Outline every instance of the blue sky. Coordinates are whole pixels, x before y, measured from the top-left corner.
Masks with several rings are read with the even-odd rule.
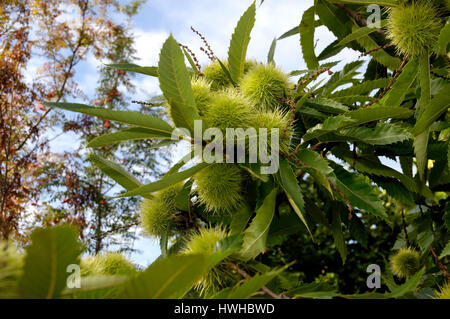
[[[156,65],[162,44],[171,32],[177,41],[189,46],[195,53],[201,64],[205,65],[209,61],[199,48],[203,45],[200,39],[189,29],[191,25],[206,37],[216,55],[220,58],[226,58],[229,39],[240,16],[253,1],[247,0],[229,0],[225,1],[209,0],[148,0],[139,13],[133,20],[131,28],[136,37],[137,64],[148,66]],[[266,61],[269,48],[272,40],[298,24],[304,11],[313,4],[313,0],[266,0],[257,10],[256,22],[251,34],[251,39],[247,54],[247,58],[253,58],[259,61]],[[275,56],[276,65],[286,71],[306,69],[302,56],[299,43],[299,36],[298,35],[278,41]],[[78,67],[76,80],[85,94],[92,98],[98,77],[96,70],[100,63],[92,57],[89,58]],[[142,237],[134,243],[136,248],[143,252],[130,256],[135,262],[143,266],[148,265],[159,256],[160,252],[158,241]],[[144,99],[160,93],[157,79],[138,75],[133,80],[138,91],[133,99]],[[336,39],[325,27],[319,27],[316,31],[316,54]],[[76,136],[70,135],[64,135],[52,142],[52,149],[59,151],[73,149],[77,144]],[[342,60],[335,70],[339,69],[346,63],[358,59],[359,54],[349,49],[344,49],[338,56],[333,57],[333,61]],[[173,161],[183,155],[183,148],[173,149]]]

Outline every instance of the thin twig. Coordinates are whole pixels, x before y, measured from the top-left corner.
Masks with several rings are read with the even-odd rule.
[[[115,228],[112,229],[101,233],[93,236],[90,238],[101,238],[110,233],[118,231],[124,229],[139,225],[140,222],[136,222],[128,224]]]
[[[402,222],[403,228],[406,244],[407,248],[408,247],[410,246],[409,239],[407,231],[406,221],[405,219],[404,210],[401,211],[402,215]]]
[[[446,265],[442,264],[442,263],[436,253],[432,246],[430,246],[429,249],[434,257],[436,263],[439,267],[443,273],[444,277],[448,278],[446,279],[449,280],[450,280],[450,273],[449,273]]]

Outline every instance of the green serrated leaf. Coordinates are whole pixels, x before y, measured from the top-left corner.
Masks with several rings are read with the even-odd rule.
[[[363,126],[344,129],[339,131],[338,135],[342,136],[348,141],[356,141],[365,143],[373,145],[383,145],[392,144],[413,138],[409,131],[397,125],[388,123],[378,123],[374,129],[368,128]]]
[[[269,230],[275,211],[275,203],[277,191],[275,187],[265,198],[261,206],[257,209],[255,217],[252,220],[249,227],[244,231],[243,246],[240,255],[246,260],[252,259],[266,250],[266,241]]]
[[[228,52],[228,62],[230,70],[231,77],[233,81],[237,83],[244,73],[244,67],[246,56],[247,49],[250,39],[250,34],[255,22],[256,9],[254,1],[251,6],[246,10],[239,20],[237,25],[231,38],[229,47]]]
[[[211,165],[207,163],[200,163],[195,166],[180,172],[175,172],[169,175],[164,176],[163,178],[158,181],[147,184],[139,187],[126,193],[116,196],[116,198],[128,197],[133,196],[144,196],[154,192],[168,187],[184,180],[185,180],[201,170]]]
[[[343,264],[345,264],[347,253],[347,249],[343,234],[341,222],[340,211],[341,210],[336,207],[335,207],[332,212],[332,221],[330,227],[331,230],[333,235],[335,245],[340,254]]]
[[[315,9],[315,5],[304,11],[301,22],[299,26],[300,40],[303,56],[303,58],[309,70],[318,68],[319,64],[318,60],[314,52],[314,36],[315,28],[314,23]]]
[[[383,6],[396,6],[398,5],[398,1],[394,0],[333,0],[334,3],[353,4],[368,5],[373,4],[377,4]]]
[[[398,77],[395,81],[391,88],[386,95],[386,96],[381,99],[380,104],[395,107],[400,106],[403,101],[408,90],[413,84],[417,76],[418,68],[418,63],[417,59],[413,58],[407,63]]]
[[[158,68],[154,66],[148,67],[143,67],[135,64],[129,63],[122,63],[118,64],[109,64],[106,66],[121,70],[134,72],[137,73],[143,74],[155,77],[158,77]]]
[[[450,255],[450,240],[443,249],[439,257],[441,259],[445,257]]]
[[[356,95],[367,94],[370,92],[375,89],[382,88],[387,86],[390,80],[387,78],[380,78],[380,79],[365,81],[359,84],[354,85],[348,88],[342,90],[336,91],[332,94],[331,98],[350,96]]]
[[[317,283],[313,282],[313,283],[304,284],[299,287],[288,292],[298,298],[330,299],[337,295],[336,289],[328,284],[324,283]]]
[[[101,171],[127,190],[132,190],[142,186],[142,185],[133,175],[126,171],[123,167],[118,164],[108,160],[98,155],[91,153],[89,156],[89,160],[98,167]]]
[[[357,207],[383,219],[387,219],[387,215],[382,201],[377,195],[372,185],[368,183],[365,177],[360,175],[351,173],[340,167],[336,166],[334,169],[336,176],[336,186],[345,197],[345,199],[349,201],[353,207]],[[338,194],[342,198],[340,194]]]
[[[252,213],[249,206],[245,203],[244,203],[234,212],[233,212],[230,225],[230,235],[242,234],[248,223],[252,215]]]
[[[441,29],[440,35],[438,41],[438,48],[436,48],[436,51],[440,53],[438,54],[445,55],[447,52],[447,47],[450,42],[450,23],[447,23],[444,28]]]
[[[82,104],[58,102],[45,102],[44,104],[50,107],[54,107],[70,111],[96,116],[100,118],[119,122],[153,130],[162,134],[172,134],[173,128],[169,124],[159,118],[138,112],[126,111],[113,110],[102,108],[98,108]]]
[[[422,277],[423,276],[425,271],[425,266],[410,278],[403,284],[393,289],[389,295],[392,298],[398,298],[408,293],[415,291],[419,285]]]
[[[58,298],[63,290],[66,286],[66,280],[70,274],[67,270],[68,266],[73,264],[77,265],[79,262],[79,256],[82,251],[81,245],[78,239],[78,233],[77,228],[67,225],[62,225],[43,229],[35,229],[31,235],[31,244],[26,249],[26,254],[25,263],[22,276],[19,280],[19,287],[20,293],[23,298],[30,298],[49,299]]]
[[[256,292],[268,283],[283,271],[285,267],[275,270],[262,274],[256,274],[251,278],[245,281],[240,285],[235,288],[234,291],[227,296],[227,299],[248,299]]]
[[[211,262],[209,256],[203,255],[174,255],[162,259],[158,259],[154,262],[143,272],[125,284],[121,289],[122,291],[119,297],[126,299],[174,299],[183,297],[211,267]]]
[[[267,63],[273,63],[275,64],[274,60],[274,56],[276,47],[277,40],[278,39],[274,38],[271,44],[268,54],[268,58]]]
[[[285,158],[280,158],[279,176],[280,184],[285,192],[290,203],[295,212],[306,227],[312,238],[312,234],[306,221],[304,217],[305,213],[304,202],[302,191],[298,184],[296,176],[293,171],[291,166]]]
[[[191,82],[189,73],[184,62],[184,56],[176,40],[171,35],[164,43],[160,53],[160,59],[158,64],[159,72],[159,79],[160,87],[166,99],[170,105],[171,117],[177,127],[190,129],[189,130],[193,136],[194,130],[194,120],[199,120],[200,118],[197,112],[194,98],[191,86]]]
[[[138,127],[134,127],[132,128],[124,129],[119,131],[103,135],[95,138],[90,141],[87,145],[87,147],[95,148],[113,144],[125,141],[137,140],[152,139],[170,139],[172,136],[172,134],[168,132],[162,132],[159,130],[154,130]]]
[[[316,6],[316,12],[320,19],[323,24],[340,40],[347,36],[351,31],[348,25],[350,21],[346,14],[344,12],[328,1],[324,0],[318,0]]]
[[[355,29],[354,30],[354,31],[343,39],[336,45],[341,46],[342,46],[347,44],[362,37],[366,36],[376,31],[381,28],[385,27],[387,24],[387,20],[383,20],[379,22],[380,26],[378,28],[377,23],[373,23],[366,26]]]
[[[450,107],[450,84],[446,84],[429,102],[424,108],[424,110],[420,115],[414,127],[411,132],[416,136],[420,134],[429,128],[434,121]]]

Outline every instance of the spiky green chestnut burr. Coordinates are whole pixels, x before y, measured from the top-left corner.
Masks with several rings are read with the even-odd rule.
[[[89,276],[98,275],[102,274],[102,271],[101,266],[99,262],[99,259],[94,256],[85,256],[87,257],[82,257],[80,263],[80,273],[82,277]]]
[[[108,252],[104,254],[99,254],[95,256],[90,256],[82,258],[80,265],[81,276],[106,275],[130,275],[135,274],[137,270],[133,263],[120,253],[116,252]]]
[[[240,87],[243,93],[247,96],[260,108],[264,110],[272,110],[283,104],[281,99],[285,97],[287,93],[289,83],[288,81],[288,77],[284,72],[277,68],[273,64],[263,65],[261,64],[256,66],[245,75],[240,83]]]
[[[188,239],[182,254],[188,255],[193,254],[211,254],[214,250],[216,244],[228,235],[224,229],[218,226],[214,227],[208,228],[203,228],[191,235]],[[234,257],[227,257],[214,267],[196,284],[196,288],[203,294],[213,293],[227,285],[232,281],[232,273],[229,269],[227,264],[234,261]]]
[[[429,0],[413,1],[410,4],[402,3],[395,7],[390,8],[387,27],[387,36],[397,48],[398,52],[404,55],[416,56],[421,54],[432,48],[438,39],[441,28],[441,21],[435,5]]]
[[[234,164],[222,163],[224,164],[214,164],[198,172],[194,177],[196,185],[196,190],[199,202],[204,205],[207,211],[219,213],[232,211],[234,209],[238,207],[243,199],[243,188],[244,174],[243,170]]]
[[[410,248],[401,248],[395,255],[391,257],[390,264],[393,274],[400,278],[408,278],[415,274],[419,270],[420,264],[420,256],[418,252]]]
[[[450,283],[448,282],[446,283],[445,283],[443,287],[440,287],[439,291],[435,291],[435,292],[437,299],[450,299]]]
[[[119,253],[115,252],[108,252],[105,254],[97,255],[97,258],[99,258],[99,263],[102,274],[107,275],[131,275],[137,272],[135,265],[123,255]]]
[[[191,82],[192,89],[197,109],[201,117],[205,113],[210,103],[211,97],[211,83],[204,77],[195,77]]]
[[[229,79],[223,70],[219,62],[215,61],[204,68],[203,73],[208,80],[211,81],[211,89],[214,90],[218,90],[230,86],[230,82]],[[223,61],[224,65],[228,67],[227,61]]]
[[[154,194],[153,198],[144,200],[141,205],[140,213],[141,217],[141,224],[145,233],[149,236],[154,237],[160,237],[168,233],[172,233],[174,227],[176,227],[179,215],[179,211],[176,207],[176,198],[183,186],[181,183],[180,183],[159,191]]]
[[[258,130],[260,128],[267,128],[267,144],[270,150],[271,142],[271,129],[278,129],[279,139],[279,150],[285,152],[289,152],[291,141],[293,134],[293,129],[290,117],[290,113],[277,108],[272,111],[260,111],[255,117],[254,123],[254,127]]]
[[[206,78],[212,82],[211,86],[212,90],[217,90],[232,86],[231,85],[230,80],[223,70],[221,66],[217,60],[204,68],[203,72]],[[257,64],[257,62],[253,60],[247,60],[244,64],[244,74],[254,68]],[[229,69],[228,63],[225,59],[222,63]]]
[[[220,129],[225,135],[226,131],[226,128],[247,128],[252,124],[252,120],[255,114],[256,109],[251,101],[235,89],[230,88],[223,91],[217,92],[211,99],[211,103],[203,117],[208,127],[212,127]]]
[[[18,298],[18,288],[17,286],[20,275],[21,276],[23,264],[24,259],[22,255],[17,252],[17,248],[13,244],[5,242],[0,241],[0,299],[13,298]]]

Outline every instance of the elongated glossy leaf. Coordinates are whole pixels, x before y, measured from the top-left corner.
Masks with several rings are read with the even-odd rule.
[[[387,215],[383,206],[383,202],[378,197],[374,189],[363,176],[347,172],[346,170],[340,167],[336,167],[334,171],[336,175],[336,186],[350,203],[354,206],[371,213],[376,216],[386,219]]]
[[[327,176],[333,172],[333,170],[329,165],[328,161],[321,156],[320,155],[320,154],[314,151],[307,149],[302,149],[302,150],[298,152],[296,156],[300,159],[300,161],[307,165],[312,167],[320,172],[324,175]]]
[[[435,120],[450,107],[450,84],[445,85],[425,107],[425,109],[420,115],[412,131],[413,135],[418,135],[428,129]]]
[[[256,8],[254,2],[244,13],[239,20],[237,25],[231,38],[229,47],[228,52],[228,60],[230,71],[231,76],[233,80],[237,83],[244,73],[244,67],[246,56],[247,49],[250,39],[250,34],[255,22]]]
[[[199,74],[199,70],[200,71],[197,67],[197,66],[193,60],[190,54],[186,50],[183,46],[182,50],[192,69],[196,74]]]
[[[400,106],[403,101],[408,90],[413,84],[417,76],[418,68],[418,63],[417,59],[413,58],[407,63],[398,77],[395,81],[393,85],[384,98],[379,103],[385,105],[395,107]]]
[[[236,83],[231,76],[230,72],[225,64],[218,58],[216,58],[222,69],[222,70],[230,82],[234,87],[237,87],[237,85]]]
[[[422,193],[426,197],[432,197],[433,195],[431,191],[426,187],[420,188],[417,183],[416,180],[411,177],[401,173],[377,161],[372,160],[365,158],[354,158],[352,153],[348,151],[344,151],[336,148],[332,151],[334,155],[350,164],[357,170],[361,172],[366,173],[373,175],[379,176],[396,178],[410,191],[418,194]]]
[[[268,54],[268,58],[267,62],[270,63],[274,63],[274,57],[276,46],[277,40],[278,39],[274,38],[271,44]]]
[[[298,26],[296,26],[283,33],[280,37],[279,36],[277,40],[281,40],[288,37],[295,35],[299,33],[299,29]],[[318,27],[322,25],[323,24],[319,21],[321,20],[315,20],[315,24],[314,22],[315,27]]]
[[[450,255],[450,240],[443,249],[439,257],[440,258],[442,259],[443,258]]]
[[[340,254],[343,264],[345,264],[347,254],[347,250],[342,229],[340,213],[339,209],[333,209],[332,216],[332,221],[330,227],[333,234],[334,242],[336,247]]]
[[[304,284],[299,287],[292,290],[288,292],[298,298],[330,299],[337,295],[336,289],[328,284],[324,283],[319,283],[311,282],[313,283]]]
[[[117,198],[135,196],[144,196],[154,192],[168,187],[184,180],[190,177],[199,171],[207,167],[212,164],[204,163],[200,163],[195,166],[180,172],[176,172],[171,174],[164,177],[158,181],[147,184],[142,186],[123,194],[116,196]]]
[[[425,266],[410,278],[403,284],[399,286],[397,286],[394,290],[393,289],[389,295],[392,298],[397,298],[402,296],[408,293],[413,292],[416,290],[420,283],[425,271]]]
[[[389,54],[383,49],[379,49],[379,44],[368,35],[366,35],[361,37],[356,40],[366,51],[371,53],[370,54],[376,61],[385,66],[391,70],[395,70],[399,67],[401,62],[399,58],[394,57]],[[352,29],[355,30],[359,27],[355,24]]]
[[[301,22],[299,26],[300,40],[302,50],[303,58],[309,70],[318,68],[319,64],[318,60],[314,52],[314,36],[315,28],[314,23],[315,9],[315,5],[304,11]]]
[[[256,212],[255,216],[252,220],[249,227],[244,231],[243,242],[243,246],[240,255],[246,260],[252,259],[266,250],[266,241],[269,230],[275,211],[275,203],[277,191],[275,187],[266,197],[261,205]]]
[[[413,138],[409,131],[397,125],[388,123],[378,123],[374,129],[362,126],[360,127],[354,127],[346,129],[339,131],[339,135],[344,137],[349,141],[357,141],[362,142],[373,145],[383,145],[392,144]]]
[[[346,112],[350,110],[348,107],[340,103],[335,101],[335,100],[323,98],[313,98],[311,99],[307,99],[303,105],[311,107],[319,111],[332,114],[341,114]]]
[[[256,274],[251,278],[245,281],[232,292],[227,296],[227,299],[246,299],[250,298],[253,294],[259,290],[273,279],[282,272],[285,268],[280,268],[282,269],[275,270],[262,274]]]
[[[450,42],[450,23],[447,23],[444,28],[441,29],[440,35],[438,41],[438,47],[436,51],[440,52],[438,53],[444,55],[447,53],[447,47]]]
[[[80,284],[80,288],[65,288],[61,294],[61,296],[65,298],[82,299],[106,299],[113,298],[117,297],[118,287],[123,284],[128,280],[128,276],[96,275],[95,276],[81,277]]]
[[[332,77],[328,81],[321,89],[321,94],[323,97],[327,97],[331,95],[334,90],[340,86],[355,81],[354,77],[358,74],[357,70],[360,68],[363,62],[361,61],[355,61],[345,65],[341,71],[334,73]]]
[[[25,264],[23,270],[23,274],[19,281],[19,290],[23,298],[35,298],[44,299],[58,298],[65,287],[67,279],[70,274],[67,270],[68,266],[73,264],[77,265],[79,261],[78,258],[82,251],[81,245],[78,240],[78,232],[75,227],[66,225],[52,227],[43,229],[36,229],[31,235],[31,244],[26,249],[26,253]]]
[[[210,268],[211,263],[209,257],[205,255],[174,255],[162,259],[158,259],[154,262],[142,273],[125,284],[122,288],[121,298],[130,299],[171,299],[182,298]]]
[[[380,28],[381,28],[385,27],[387,23],[387,20],[383,20],[381,21],[380,22],[380,27],[379,26],[378,28],[376,23],[370,24],[364,27],[361,27],[356,29],[350,34],[343,39],[336,45],[341,46],[342,46],[353,41],[370,34],[376,31]]]
[[[155,77],[158,77],[158,68],[154,66],[148,67],[143,67],[135,64],[129,63],[122,63],[120,64],[108,64],[107,66],[117,69],[121,70],[134,72],[143,74]]]
[[[70,111],[77,112],[98,117],[101,118],[149,129],[162,134],[172,134],[173,128],[169,124],[162,120],[160,118],[137,112],[113,110],[102,108],[98,108],[82,104],[73,103],[55,102],[45,102],[44,104],[50,107],[54,107]]]
[[[232,215],[230,227],[230,235],[242,234],[242,233],[246,227],[252,215],[252,213],[249,206],[245,203],[243,203]]]
[[[416,105],[417,110],[418,118],[420,118],[426,109],[426,106],[430,103],[431,95],[430,63],[429,58],[428,49],[426,52],[421,54],[418,59],[419,59],[419,71],[418,76],[420,87],[420,97],[418,102]],[[420,178],[422,181],[424,178],[426,165],[428,161],[427,160],[427,153],[429,134],[429,129],[425,129],[422,133],[416,135],[413,143],[414,149],[414,153],[416,157],[417,170]]]
[[[279,171],[280,183],[287,196],[290,203],[292,207],[296,213],[308,230],[312,237],[309,227],[304,217],[305,213],[304,202],[302,191],[298,184],[296,176],[293,171],[289,163],[285,158],[280,158],[280,164]]]
[[[339,41],[340,40],[335,40],[322,50],[317,57],[319,61],[321,61],[332,57],[336,55],[341,52],[344,48],[343,46],[339,46],[337,45]]]
[[[133,175],[126,171],[123,167],[118,164],[108,160],[98,155],[91,153],[89,156],[89,160],[94,164],[104,173],[115,181],[127,190],[133,190],[143,185],[133,176]]]
[[[171,106],[171,117],[177,127],[189,129],[192,135],[194,131],[194,120],[200,119],[196,107],[191,85],[189,73],[184,62],[184,56],[176,40],[170,35],[163,45],[158,66],[159,70],[159,77],[160,87],[166,99]]]
[[[311,174],[315,180],[332,194],[330,183],[328,177],[333,171],[329,165],[327,160],[326,160],[321,156],[317,153],[311,150],[307,149],[303,149],[296,154],[296,155],[301,162],[308,166],[302,168],[307,170],[307,172]]]
[[[346,14],[341,10],[326,0],[318,0],[316,6],[316,12],[320,19],[323,24],[340,40],[346,36],[352,31],[347,24],[351,21]]]
[[[398,5],[398,1],[394,0],[333,0],[334,3],[353,4],[368,5],[373,4],[377,4],[383,6],[396,6]]]
[[[118,143],[124,141],[136,140],[153,139],[171,139],[171,133],[167,132],[165,133],[158,130],[154,130],[138,127],[134,127],[103,135],[95,138],[90,141],[87,146],[92,148],[101,147],[112,144]]]
[[[411,117],[414,113],[414,111],[402,107],[376,106],[371,107],[363,108],[344,113],[345,116],[355,120],[358,125],[374,121],[377,121],[391,118],[398,119],[405,119]]]
[[[357,122],[349,117],[342,115],[337,116],[328,118],[322,123],[318,124],[310,129],[304,134],[302,138],[305,142],[314,138],[317,138],[325,134],[347,127],[354,125],[357,125]]]
[[[345,89],[334,92],[332,95],[333,98],[338,97],[366,94],[370,92],[375,89],[382,88],[387,86],[389,82],[389,78],[380,78],[380,79],[365,81],[360,84],[357,84]]]

